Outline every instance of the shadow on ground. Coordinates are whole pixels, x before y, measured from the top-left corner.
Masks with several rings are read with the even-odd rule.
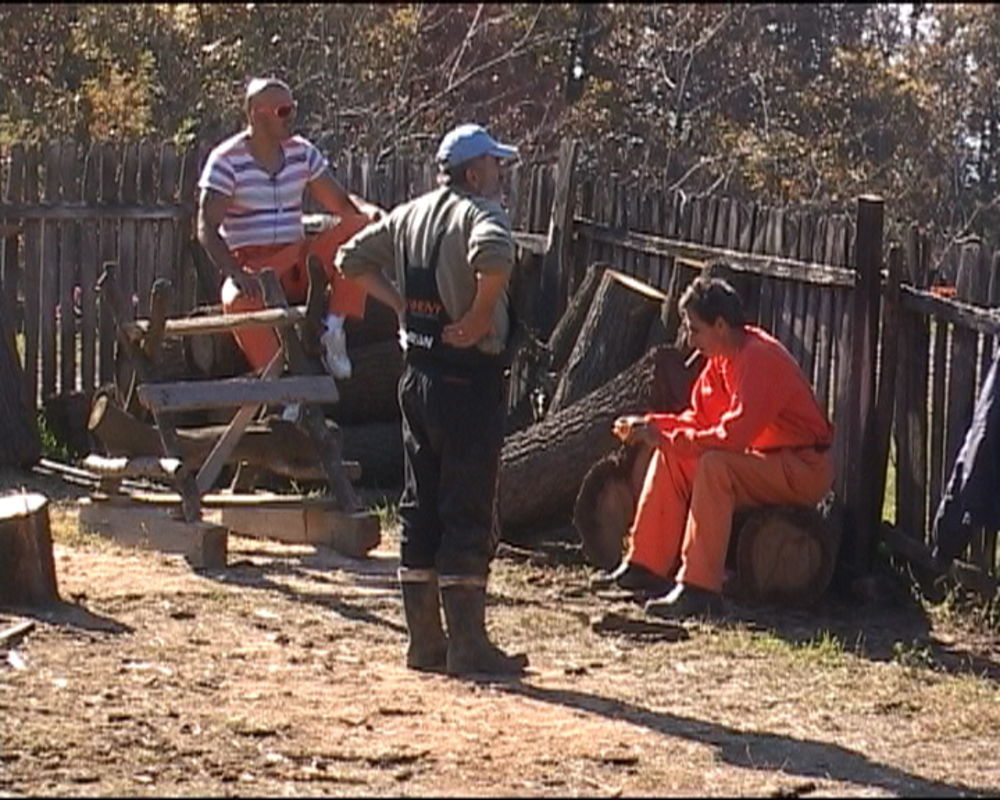
[[[497,690],[590,713],[644,727],[661,734],[683,738],[715,747],[718,758],[734,766],[759,770],[777,770],[783,773],[823,780],[831,779],[866,787],[879,787],[900,796],[988,796],[966,786],[927,780],[900,769],[878,763],[859,753],[838,745],[774,734],[742,731],[723,725],[667,713],[661,713],[618,700],[565,689],[548,689],[524,683],[498,683]]]
[[[43,606],[21,607],[4,607],[3,610],[24,618],[32,619],[61,627],[66,627],[89,631],[116,634],[134,633],[133,628],[112,618],[89,611],[82,604],[61,602],[62,601]]]

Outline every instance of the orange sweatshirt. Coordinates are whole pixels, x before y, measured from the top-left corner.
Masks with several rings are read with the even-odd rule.
[[[833,437],[832,427],[815,399],[810,385],[793,357],[777,339],[756,326],[745,325],[747,337],[736,357],[715,356],[710,358],[692,388],[690,408],[678,414],[648,414],[645,418],[672,442],[697,449],[721,449],[733,451],[762,450],[808,445],[830,445]]]

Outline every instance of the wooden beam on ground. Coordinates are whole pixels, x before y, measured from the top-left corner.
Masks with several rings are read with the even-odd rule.
[[[204,508],[246,508],[259,509],[297,507],[306,507],[324,510],[335,510],[339,507],[337,500],[329,496],[304,495],[300,494],[279,494],[268,492],[231,493],[227,492],[205,494],[202,498]],[[136,490],[129,495],[128,502],[138,503],[160,506],[177,506],[180,502],[180,495],[174,492],[159,492]],[[109,498],[115,502],[127,502],[119,498]],[[347,466],[356,466],[356,462],[348,462]]]
[[[246,328],[263,326],[274,327],[287,327],[305,320],[307,310],[304,304],[281,309],[270,308],[259,311],[170,319],[166,320],[164,331],[167,336],[190,336],[229,332]],[[121,326],[130,339],[137,340],[143,338],[150,329],[150,319],[138,319],[133,321],[126,322]]]
[[[169,382],[141,385],[138,390],[139,399],[143,406],[151,410],[172,412],[242,406],[254,404],[287,404],[296,403],[319,404],[337,403],[339,397],[335,383],[329,375],[293,375],[264,382],[256,378],[237,378],[190,382]]]
[[[162,458],[154,456],[108,457],[90,453],[84,460],[84,467],[98,477],[123,478],[131,478],[140,477],[174,482],[184,468],[182,460],[175,458]]]
[[[172,518],[167,509],[130,504],[122,504],[85,498],[80,501],[79,525],[82,529],[105,536],[125,545],[171,553],[181,553],[194,568],[222,568],[226,566],[227,548],[227,529],[222,526],[200,521],[186,521]]]
[[[33,620],[27,620],[16,624],[0,632],[0,647],[8,648],[18,642],[34,628],[36,624]]]
[[[299,506],[282,507],[248,507],[228,506],[221,511],[221,524],[235,533],[260,538],[272,539],[289,543],[305,543],[331,547],[345,555],[358,558],[363,557],[380,543],[380,531],[378,518],[374,514],[367,512],[348,513],[314,506]]]

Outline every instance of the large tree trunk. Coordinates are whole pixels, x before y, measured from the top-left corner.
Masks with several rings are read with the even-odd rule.
[[[633,366],[581,400],[507,439],[502,452],[499,505],[501,525],[505,539],[517,541],[535,530],[568,522],[582,480],[592,464],[615,448],[616,440],[611,431],[612,421],[621,414],[679,410],[686,405],[694,373],[685,368],[680,354],[667,346],[652,350]]]
[[[549,353],[548,369],[557,373],[561,371],[569,358],[589,311],[598,288],[609,265],[604,262],[595,262],[588,267],[585,277],[550,336],[547,345]]]
[[[29,466],[37,462],[41,454],[40,441],[34,417],[26,396],[24,380],[12,332],[8,327],[8,322],[0,313],[0,466]]]
[[[560,376],[548,413],[555,413],[567,407],[613,378],[634,362],[644,353],[651,323],[658,314],[666,296],[650,286],[614,270],[607,270],[603,276],[564,370]]]
[[[47,497],[36,493],[21,493],[0,498],[0,605],[33,606],[57,602],[59,598],[52,549]]]
[[[339,423],[345,425],[384,422],[398,422],[400,415],[397,390],[399,379],[403,371],[403,355],[396,338],[387,341],[377,342],[350,349],[349,354],[353,367],[351,379],[337,381],[340,397],[338,402],[329,408],[330,415]]]
[[[341,428],[344,460],[358,461],[361,467],[361,478],[359,482],[363,486],[383,488],[393,488],[401,486],[403,482],[403,448],[400,422],[381,422],[361,425],[346,425]]]

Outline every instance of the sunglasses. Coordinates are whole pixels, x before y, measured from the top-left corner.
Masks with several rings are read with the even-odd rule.
[[[296,111],[296,104],[285,104],[287,105],[282,105],[275,108],[267,108],[269,112],[282,119],[286,119],[293,115]]]

